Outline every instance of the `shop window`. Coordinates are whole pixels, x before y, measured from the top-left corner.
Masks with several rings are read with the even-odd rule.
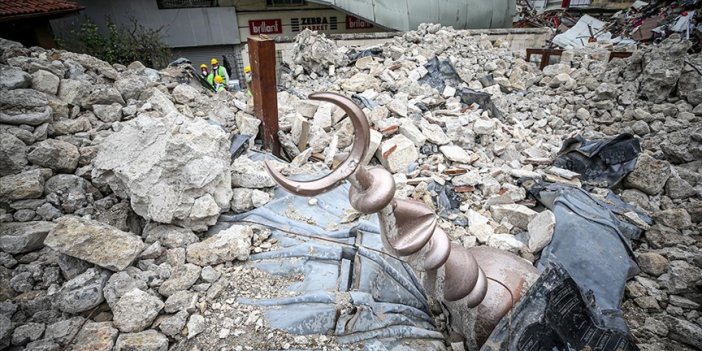
[[[212,7],[217,6],[217,0],[157,0],[157,4],[159,9],[166,9],[189,8]]]

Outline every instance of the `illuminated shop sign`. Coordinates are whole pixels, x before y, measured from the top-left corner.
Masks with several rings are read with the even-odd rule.
[[[254,35],[261,34],[275,34],[283,32],[282,21],[279,19],[266,19],[262,20],[248,20],[249,26],[250,34]]]

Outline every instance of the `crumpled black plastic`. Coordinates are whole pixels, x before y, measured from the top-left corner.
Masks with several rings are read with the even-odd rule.
[[[605,351],[611,350],[632,351],[639,350],[629,332],[606,327],[599,317],[600,313],[589,303],[576,283],[562,266],[552,261],[511,313],[511,317],[506,317],[501,320],[480,351],[501,351],[582,350]]]
[[[581,181],[587,183],[604,184],[608,187],[613,187],[617,184],[630,172],[634,169],[641,148],[639,140],[631,134],[622,134],[612,139],[586,140],[582,136],[566,139],[554,162],[554,166],[570,170],[581,174]]]
[[[353,64],[360,58],[369,56],[378,57],[382,55],[383,49],[378,47],[373,47],[375,48],[371,48],[364,50],[359,50],[353,49],[348,52],[347,56],[349,60],[349,64]]]
[[[425,83],[436,89],[441,93],[445,88],[447,84],[455,86],[458,86],[462,81],[455,68],[449,60],[440,60],[436,57],[434,57],[423,66],[429,71],[426,75],[419,80],[420,83]]]
[[[629,240],[640,237],[642,231],[619,216],[627,212],[634,212],[644,222],[650,224],[651,218],[627,204],[612,192],[602,201],[580,188],[564,184],[538,184],[529,189],[530,193],[555,214],[555,225],[553,237],[549,245],[543,250],[537,266],[543,273],[513,311],[511,317],[503,318],[481,350],[486,351],[509,350],[586,350],[638,350],[629,331],[620,308],[626,281],[640,271]]]

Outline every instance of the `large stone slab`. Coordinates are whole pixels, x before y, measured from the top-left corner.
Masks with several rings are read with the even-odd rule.
[[[139,237],[99,222],[73,216],[66,216],[59,219],[56,226],[46,238],[44,244],[57,251],[92,263],[113,271],[120,271],[129,266],[146,246]]]
[[[175,224],[195,230],[202,230],[215,223],[219,213],[228,210],[232,194],[231,185],[229,142],[225,131],[199,118],[191,119],[177,113],[172,113],[161,118],[156,118],[143,114],[134,119],[122,124],[122,129],[106,138],[93,162],[94,167],[92,175],[93,182],[106,184],[119,196],[129,198],[134,212],[151,221]]]

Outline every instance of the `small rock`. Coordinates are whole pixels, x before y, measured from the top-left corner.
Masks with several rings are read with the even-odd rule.
[[[188,332],[187,339],[191,339],[199,334],[205,330],[205,318],[199,314],[193,314],[189,319],[187,324]]]
[[[13,135],[8,133],[0,132],[0,176],[12,175],[21,172],[24,167],[28,163],[27,156],[27,147],[23,141]]]
[[[164,304],[160,298],[151,295],[137,288],[135,288],[125,294],[118,300],[113,309],[114,319],[114,325],[122,332],[138,332],[143,330],[150,326],[163,308]]]
[[[189,313],[194,313],[197,307],[198,297],[197,293],[185,290],[181,290],[169,296],[165,303],[164,310],[167,313],[175,313],[181,311],[185,311]]]
[[[669,209],[658,212],[654,217],[657,222],[669,227],[677,229],[684,229],[690,227],[692,224],[691,217],[688,212],[684,209],[680,208],[674,209]]]
[[[662,190],[671,174],[670,166],[668,162],[655,159],[647,154],[644,153],[639,156],[635,169],[624,179],[624,186],[638,189],[650,195],[656,195]]]
[[[219,272],[211,266],[207,266],[202,269],[201,274],[201,278],[205,281],[210,283],[214,282],[220,278],[221,274],[220,272]]]
[[[110,123],[120,121],[122,118],[122,105],[118,103],[114,103],[110,105],[93,105],[93,110],[97,118],[106,123]]]
[[[189,245],[186,252],[188,262],[196,264],[201,266],[214,265],[236,259],[244,261],[248,259],[253,232],[249,226],[233,225],[233,226],[214,235],[200,242]]]
[[[668,318],[666,321],[668,326],[670,339],[678,341],[691,346],[697,349],[702,349],[702,327],[699,326],[689,321],[675,318]]]
[[[644,253],[637,256],[638,261],[640,269],[644,272],[652,275],[657,277],[666,272],[668,267],[668,260],[664,257],[659,254],[652,252],[647,252],[649,253]]]
[[[410,120],[403,120],[399,128],[399,132],[410,140],[414,143],[416,147],[420,147],[424,145],[427,139],[424,135],[414,123]]]
[[[83,317],[78,316],[68,319],[59,321],[49,325],[46,327],[45,336],[46,339],[49,339],[61,345],[65,345],[79,330],[85,320]]]
[[[514,253],[518,253],[524,246],[522,242],[516,239],[514,235],[506,234],[492,234],[487,241],[487,245],[491,247],[496,248]]]
[[[477,239],[477,241],[483,244],[487,243],[490,237],[494,234],[494,230],[489,224],[485,223],[475,223],[477,224],[472,224],[468,227],[468,231]]]
[[[439,147],[439,149],[444,155],[448,160],[461,163],[470,163],[471,158],[469,154],[462,148],[458,146],[454,145],[444,145]]]
[[[66,280],[72,279],[85,271],[94,266],[88,262],[82,260],[68,255],[63,254],[59,254],[58,263],[61,273]]]
[[[171,274],[170,278],[162,284],[158,291],[161,295],[170,296],[179,291],[188,289],[197,281],[200,275],[201,268],[191,263],[189,263],[176,267]]]
[[[646,122],[639,120],[634,123],[631,127],[633,132],[640,136],[643,136],[650,133],[650,129],[648,124]]]
[[[677,295],[670,295],[669,298],[669,303],[673,305],[681,307],[687,309],[698,310],[700,306],[700,304],[690,300]]]
[[[540,251],[550,242],[554,232],[555,224],[555,217],[550,210],[544,210],[536,215],[529,223],[527,227],[529,235],[528,246],[530,252],[535,253]]]
[[[106,271],[102,271],[96,268],[90,268],[83,273],[66,282],[55,296],[54,300],[54,304],[62,311],[73,314],[89,310],[97,306],[104,301],[103,288],[107,282],[110,274]]]
[[[135,351],[139,350],[148,351],[168,351],[168,338],[162,334],[154,330],[148,330],[137,333],[124,333],[119,335],[113,351]]]
[[[523,205],[513,204],[498,204],[490,207],[490,210],[495,220],[499,222],[505,220],[514,226],[522,229],[526,229],[529,223],[538,213]]]
[[[115,228],[95,221],[73,216],[66,216],[59,219],[56,226],[46,238],[44,244],[57,251],[95,264],[114,271],[123,270],[133,262],[145,246],[141,239],[133,234],[121,231]]]
[[[101,322],[97,323],[93,322],[88,322],[81,329],[72,344],[71,351],[112,351],[116,339],[118,334],[118,330],[112,327],[112,322]]]
[[[189,313],[185,311],[181,311],[173,315],[165,317],[159,324],[159,329],[166,335],[172,337],[179,334],[185,326],[188,318],[189,317]]]
[[[47,94],[55,95],[58,93],[60,78],[53,74],[45,70],[38,70],[32,74],[32,79],[31,84],[33,89],[40,91]]]
[[[661,336],[666,336],[668,333],[668,327],[661,321],[651,317],[647,317],[644,323],[643,328],[650,331],[655,334]]]
[[[42,323],[34,323],[30,322],[19,326],[14,330],[12,337],[12,344],[20,346],[39,339],[43,334],[46,326]]]
[[[136,267],[128,267],[126,270],[113,274],[109,279],[103,289],[103,293],[110,308],[114,308],[115,305],[124,294],[134,289],[138,289],[143,291],[147,291],[148,287],[146,283],[146,279],[143,275],[143,272]]]
[[[423,119],[422,119],[419,126],[422,132],[426,136],[427,140],[434,144],[439,145],[443,145],[448,143],[449,139],[440,126],[430,123]]]
[[[37,221],[35,222],[13,223],[0,223],[0,250],[13,254],[24,253],[36,250],[42,248],[44,240],[49,233],[57,224],[50,222]]]
[[[198,237],[193,232],[191,229],[181,227],[172,225],[166,225],[155,223],[149,223],[144,229],[142,235],[145,239],[145,243],[153,243],[157,241],[166,248],[173,248],[186,247],[191,244],[195,243],[199,241]]]
[[[80,155],[77,147],[67,142],[54,139],[48,139],[42,141],[35,145],[34,149],[27,155],[28,160],[34,164],[51,169],[55,171],[68,173],[72,172],[77,168]]]
[[[42,194],[44,190],[45,176],[41,170],[35,170],[26,171],[19,174],[5,176],[0,178],[0,200],[18,200],[39,198]]]
[[[403,135],[399,134],[386,141],[381,142],[380,146],[376,152],[377,157],[383,166],[393,173],[406,173],[409,165],[418,159],[419,155],[413,142]]]
[[[686,199],[693,196],[697,195],[697,192],[687,181],[677,177],[671,177],[665,185],[666,194],[673,199]]]
[[[253,161],[244,156],[239,156],[233,163],[231,167],[232,171],[231,179],[233,187],[255,188],[261,188],[272,187],[276,185],[272,178],[268,174],[262,162]]]

